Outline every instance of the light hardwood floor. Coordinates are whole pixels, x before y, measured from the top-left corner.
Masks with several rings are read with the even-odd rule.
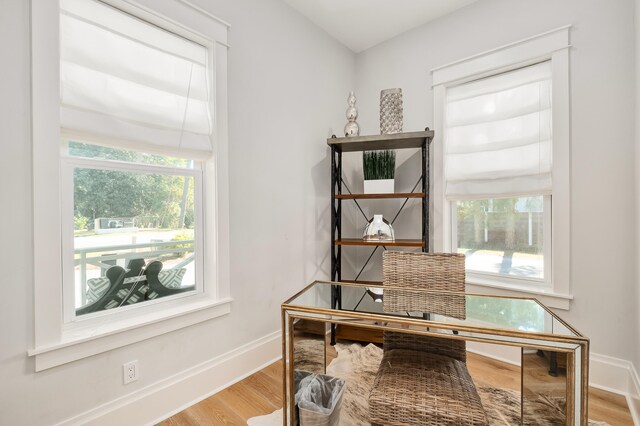
[[[158,425],[165,426],[245,425],[249,418],[270,413],[282,406],[282,362],[276,362],[247,378],[169,418]],[[467,361],[469,370],[475,381],[497,387],[520,389],[520,368],[488,358],[470,353]],[[597,389],[589,388],[589,419],[605,421],[613,426],[624,425],[634,425],[624,397]],[[544,359],[540,359],[540,369],[547,369]]]

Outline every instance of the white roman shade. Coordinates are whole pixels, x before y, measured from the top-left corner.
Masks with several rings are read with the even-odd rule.
[[[452,87],[446,90],[446,101],[444,139],[445,194],[448,199],[486,198],[535,194],[550,194],[552,189],[552,162],[551,63],[548,61],[523,68]]]
[[[210,76],[212,64],[208,49],[204,46],[98,1],[92,0],[62,0],[60,17],[61,93],[61,126],[64,134],[106,145],[191,158],[206,158],[211,155],[213,129]]]

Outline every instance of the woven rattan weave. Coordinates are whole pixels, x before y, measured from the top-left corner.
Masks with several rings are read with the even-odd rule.
[[[457,340],[392,332],[384,332],[384,355],[369,399],[370,419],[371,424],[393,425],[488,425],[487,419],[473,382],[466,367],[466,346],[464,340]],[[464,291],[464,255],[443,253],[415,253],[386,251],[383,258],[384,286],[395,290],[385,290],[383,306],[386,312],[427,312],[465,319],[465,300],[463,296],[449,294],[437,296],[432,293],[416,296],[415,291],[409,293],[394,288],[421,289],[428,291]]]

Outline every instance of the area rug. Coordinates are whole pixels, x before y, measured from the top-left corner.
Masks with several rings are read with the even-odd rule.
[[[356,343],[348,345],[338,343],[335,347],[339,356],[327,366],[327,374],[344,379],[347,384],[343,398],[340,425],[368,426],[368,396],[372,387],[382,356],[382,349],[372,344],[363,347]],[[520,425],[520,392],[487,386],[478,386],[477,388],[491,426]],[[563,421],[553,420],[557,413],[563,411],[563,406],[556,401],[546,398],[539,398],[526,404],[525,418],[535,419],[523,424],[528,425],[550,425],[563,424]],[[319,363],[316,350],[322,351],[323,341],[311,341],[296,342],[296,366],[308,368],[308,371],[318,371],[323,367]],[[282,409],[268,415],[251,418],[248,422],[248,426],[282,426]],[[608,423],[589,420],[589,426],[608,426]]]

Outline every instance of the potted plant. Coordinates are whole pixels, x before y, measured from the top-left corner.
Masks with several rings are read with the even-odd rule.
[[[364,193],[368,194],[387,193],[394,193],[395,151],[388,150],[382,151],[363,151],[363,158],[364,188]]]

